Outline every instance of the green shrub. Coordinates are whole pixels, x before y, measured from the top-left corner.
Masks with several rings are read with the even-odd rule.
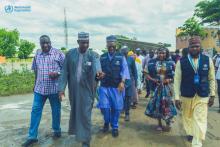
[[[0,72],[0,96],[5,96],[17,94],[21,94],[28,93],[33,91],[34,81],[34,73],[30,71],[23,69],[22,71],[14,70],[12,73],[8,74],[1,74]]]

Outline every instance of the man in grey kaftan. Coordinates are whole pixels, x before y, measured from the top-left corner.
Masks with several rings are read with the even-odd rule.
[[[78,141],[82,142],[83,147],[88,147],[90,143],[91,137],[91,115],[95,93],[95,86],[96,82],[95,78],[99,79],[102,74],[101,69],[99,58],[97,53],[88,49],[89,45],[89,34],[83,32],[78,34],[78,40],[79,48],[75,48],[68,51],[64,62],[63,71],[61,72],[60,83],[59,87],[60,97],[63,97],[64,95],[65,88],[68,82],[69,93],[69,97],[71,108],[70,118],[69,125],[69,134],[75,134]]]

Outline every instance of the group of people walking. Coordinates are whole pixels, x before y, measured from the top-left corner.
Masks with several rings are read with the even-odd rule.
[[[176,108],[182,111],[183,124],[187,134],[187,139],[192,142],[192,147],[202,146],[202,142],[205,138],[207,123],[208,106],[212,106],[214,102],[215,90],[215,73],[212,60],[200,53],[201,45],[199,37],[194,37],[189,40],[189,46],[187,54],[175,61],[170,58],[168,49],[162,47],[157,50],[156,58],[153,51],[150,51],[148,56],[142,58],[140,54],[140,48],[135,50],[136,55],[125,46],[120,49],[116,49],[116,37],[113,35],[106,37],[106,47],[108,51],[100,56],[95,52],[89,49],[89,33],[82,32],[78,34],[78,43],[79,47],[71,49],[64,55],[60,50],[53,48],[49,37],[45,35],[40,37],[40,42],[41,50],[38,50],[34,58],[32,68],[35,74],[34,100],[31,115],[31,119],[28,139],[22,146],[27,147],[37,142],[38,129],[42,114],[43,107],[48,97],[52,111],[52,122],[53,136],[55,139],[61,137],[61,130],[60,126],[61,116],[61,102],[65,96],[65,89],[68,84],[69,100],[71,108],[68,133],[76,135],[76,139],[81,142],[83,147],[89,147],[91,139],[91,118],[95,95],[98,91],[98,101],[97,106],[103,116],[103,124],[102,133],[108,133],[111,126],[111,135],[116,138],[119,134],[119,116],[124,109],[125,115],[125,122],[130,120],[129,111],[131,107],[135,108],[138,101],[138,94],[140,94],[143,86],[143,81],[145,81],[147,94],[146,97],[151,97],[146,107],[145,115],[154,118],[158,120],[158,125],[156,129],[159,131],[170,131],[172,120],[177,114]],[[166,127],[163,126],[162,120],[165,121]]]

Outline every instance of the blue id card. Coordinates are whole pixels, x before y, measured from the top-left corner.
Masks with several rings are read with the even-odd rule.
[[[199,83],[200,79],[199,81],[200,78],[198,74],[195,74],[194,77],[194,84],[199,84]]]

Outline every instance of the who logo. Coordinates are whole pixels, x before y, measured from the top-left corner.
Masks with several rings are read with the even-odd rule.
[[[8,13],[12,13],[13,11],[13,6],[11,5],[6,5],[5,8],[5,12]]]

